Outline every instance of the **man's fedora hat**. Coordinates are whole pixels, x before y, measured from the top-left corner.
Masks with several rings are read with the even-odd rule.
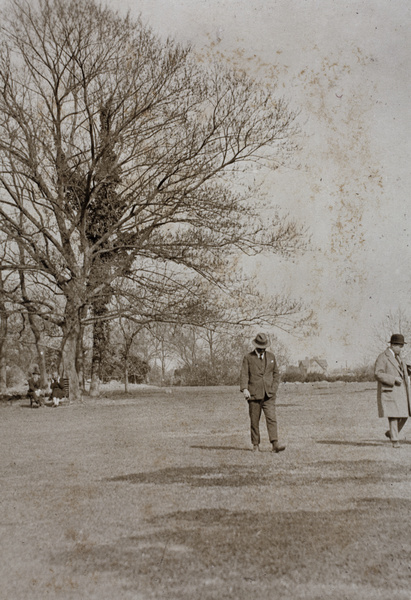
[[[404,336],[401,334],[394,334],[391,336],[390,343],[392,345],[403,345],[407,343],[404,340]]]
[[[263,333],[258,333],[253,341],[255,347],[260,348],[267,348],[269,345],[269,340],[267,336]]]

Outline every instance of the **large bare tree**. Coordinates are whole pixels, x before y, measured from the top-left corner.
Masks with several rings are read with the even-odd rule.
[[[0,228],[20,246],[3,268],[24,269],[26,286],[31,278],[63,297],[65,306],[60,314],[49,315],[61,326],[63,362],[73,400],[81,398],[75,359],[82,321],[100,319],[120,278],[131,278],[143,297],[146,284],[160,297],[168,285],[163,276],[165,264],[174,264],[175,283],[179,280],[186,296],[191,294],[189,282],[194,276],[223,286],[230,257],[235,251],[292,253],[303,241],[303,235],[294,222],[273,212],[261,219],[258,199],[237,182],[238,171],[245,171],[252,161],[279,161],[292,147],[295,116],[274,90],[220,64],[205,66],[197,63],[190,48],[157,38],[141,21],[122,16],[89,0],[12,0],[2,15],[0,61]],[[24,254],[24,265],[16,259]]]

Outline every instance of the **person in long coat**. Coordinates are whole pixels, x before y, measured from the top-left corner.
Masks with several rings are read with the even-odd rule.
[[[259,423],[262,411],[264,412],[269,438],[274,452],[282,452],[286,447],[279,444],[276,413],[276,395],[280,380],[280,374],[274,354],[266,350],[269,345],[268,337],[263,333],[259,333],[253,341],[255,349],[244,357],[242,364],[240,376],[240,390],[248,402],[252,443],[254,452],[259,450],[260,438]]]
[[[382,353],[377,358],[374,371],[378,384],[377,393],[378,413],[379,417],[388,418],[389,424],[389,429],[385,435],[392,441],[393,447],[399,448],[399,434],[407,421],[408,417],[411,416],[410,405],[410,386],[408,374],[407,365],[401,357],[401,351],[405,343],[403,334],[392,334],[390,341],[390,346]]]

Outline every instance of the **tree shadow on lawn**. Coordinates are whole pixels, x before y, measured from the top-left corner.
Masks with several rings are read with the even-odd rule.
[[[209,450],[226,450],[244,452],[248,453],[253,452],[253,448],[244,448],[243,446],[239,447],[232,446],[200,445],[192,445],[189,447],[194,449]],[[263,449],[260,447],[259,451],[255,453],[257,457],[261,453],[265,453],[274,454],[277,456],[284,456],[273,452],[271,448]]]
[[[216,467],[196,467],[198,466],[168,468],[152,472],[127,474],[111,478],[106,481],[113,482],[128,482],[134,484],[154,484],[158,485],[179,484],[187,484],[193,487],[208,487],[212,486],[235,487],[261,485],[272,485],[272,477],[267,471],[266,467],[255,468],[242,465],[224,465]]]
[[[345,598],[348,587],[352,598],[359,598],[355,594],[356,586],[368,586],[370,598],[382,596],[372,591],[386,590],[389,598],[395,592],[408,590],[411,583],[410,561],[411,557],[411,500],[396,498],[371,498],[358,501],[353,509],[343,510],[270,512],[256,505],[256,512],[215,508],[180,511],[150,519],[140,526],[138,534],[119,538],[105,544],[76,544],[72,549],[52,555],[51,564],[69,565],[73,571],[85,574],[103,572],[118,576],[124,589],[158,599],[201,600],[216,598],[220,600],[247,599],[251,596],[259,600],[275,597],[294,598],[296,586],[304,586],[309,598],[319,598],[318,586],[332,586],[334,598]]]
[[[252,452],[252,448],[245,448],[242,446],[218,446],[212,445],[214,446],[198,445],[192,445],[189,447],[194,449],[209,450],[230,450],[242,452]]]
[[[183,484],[193,487],[224,487],[299,486],[333,484],[342,485],[346,483],[367,484],[381,484],[407,481],[409,477],[409,469],[407,465],[395,464],[387,465],[384,461],[360,460],[343,461],[335,461],[320,461],[302,464],[295,464],[291,470],[289,466],[281,467],[281,463],[275,462],[276,468],[274,473],[266,464],[240,465],[219,465],[215,467],[201,467],[197,466],[183,467],[174,467],[150,472],[132,473],[110,478],[105,481],[112,482],[124,482],[134,484],[152,484],[162,486],[166,485]]]
[[[332,440],[317,440],[316,442],[317,444],[336,445],[355,446],[362,447],[384,447],[382,446],[392,447],[391,442],[387,439],[388,440],[376,441],[372,440],[362,441],[354,441]],[[400,440],[400,444],[411,444],[411,442],[404,440]]]
[[[316,395],[334,395],[343,393],[345,395],[353,394],[357,395],[363,393],[367,393],[371,391],[376,392],[377,388],[375,387],[369,387],[361,389],[354,389],[336,388],[330,387],[332,388],[324,388],[314,387],[309,391],[314,391]]]

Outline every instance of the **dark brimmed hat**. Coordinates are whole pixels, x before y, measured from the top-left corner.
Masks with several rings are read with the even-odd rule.
[[[267,336],[263,333],[258,333],[253,341],[253,344],[258,348],[263,348],[265,349],[268,345],[269,347],[269,340]]]
[[[407,343],[404,340],[404,336],[401,334],[394,334],[391,336],[390,343],[392,345],[403,345]]]

